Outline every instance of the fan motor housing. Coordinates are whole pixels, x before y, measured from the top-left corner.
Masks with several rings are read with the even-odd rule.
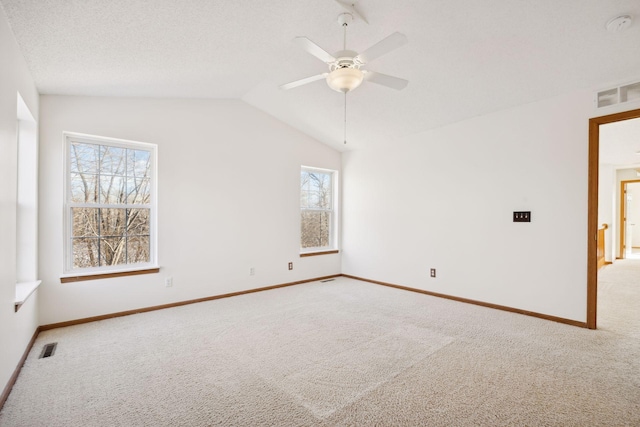
[[[359,69],[362,64],[360,64],[353,59],[359,54],[357,52],[348,50],[344,50],[335,53],[334,57],[338,59],[334,62],[329,65],[330,71],[342,68],[352,68]]]

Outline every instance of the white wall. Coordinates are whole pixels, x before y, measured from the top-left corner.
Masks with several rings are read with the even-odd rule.
[[[17,313],[14,312],[15,288],[17,277],[16,237],[17,181],[17,93],[21,94],[27,106],[37,120],[38,114],[38,94],[32,79],[8,25],[3,9],[0,7],[0,109],[0,391],[3,390],[18,363],[38,325],[37,304],[37,291],[22,307]]]
[[[341,170],[340,153],[312,139],[241,101],[235,100],[185,100],[42,96],[40,132],[40,228],[41,324],[46,324],[250,289],[341,273],[340,254],[299,258],[299,187],[300,165]],[[159,274],[61,284],[59,279],[63,268],[62,248],[63,178],[62,131],[69,131],[158,144],[159,190]],[[173,287],[165,288],[165,276],[173,276]],[[289,261],[294,262],[294,271],[286,270]],[[250,267],[255,267],[256,276],[249,276]]]
[[[627,185],[627,191],[631,198],[627,208],[627,216],[629,224],[632,224],[631,237],[631,246],[634,248],[640,248],[640,183],[631,183]],[[626,245],[630,245],[628,241]]]
[[[343,273],[585,322],[586,318],[586,288],[588,147],[588,118],[611,113],[593,111],[593,91],[584,91],[518,107],[475,118],[395,141],[390,148],[349,152],[343,155],[344,198]],[[532,210],[532,223],[512,223],[512,211]],[[429,268],[437,268],[437,278],[429,279]]]

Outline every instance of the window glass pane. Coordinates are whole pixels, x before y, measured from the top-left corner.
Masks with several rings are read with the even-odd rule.
[[[117,175],[124,176],[126,169],[126,149],[124,148],[108,146],[100,146],[100,173],[102,174]]]
[[[150,203],[150,178],[127,178],[127,203],[132,204],[146,204]]]
[[[100,202],[107,204],[121,204],[126,203],[126,180],[123,176],[107,175],[100,175]]]
[[[74,238],[72,241],[73,267],[76,268],[98,267],[98,247],[99,243],[97,238]]]
[[[72,172],[77,172],[94,174],[98,173],[99,145],[76,143],[72,143],[70,146],[70,157],[71,161],[70,170]]]
[[[311,173],[307,171],[302,171],[301,176],[301,207],[305,207],[307,208],[315,205],[314,200],[314,194],[316,193],[314,183],[311,178]]]
[[[73,263],[75,268],[104,266],[131,263],[150,262],[150,209],[144,208],[139,209],[95,208],[72,208],[73,223],[72,227]]]
[[[81,173],[71,173],[70,181],[71,199],[72,202],[85,203],[98,203],[97,197],[98,176],[93,174]]]
[[[104,208],[106,209],[100,209],[100,237],[119,237],[125,235],[126,225],[126,209]]]
[[[331,195],[332,188],[331,177],[333,176],[329,173],[323,173],[306,171],[302,171],[301,178],[301,208],[312,208],[331,209],[332,193]]]
[[[91,208],[72,208],[72,237],[99,237],[99,209]]]
[[[127,262],[131,263],[150,262],[150,240],[149,236],[133,236],[127,238]]]
[[[142,235],[150,235],[150,226],[149,228],[150,220],[150,209],[128,209],[127,232],[127,236]]]
[[[315,208],[320,207],[321,203],[320,202],[320,193],[317,191],[307,191],[306,194],[307,206],[305,207],[311,208]]]
[[[134,177],[138,178],[149,177],[150,165],[150,151],[127,149],[127,171],[126,173],[128,177]]]
[[[301,247],[305,248],[326,247],[330,245],[330,236],[331,214],[330,212],[320,211],[301,211]]]
[[[126,264],[126,241],[125,237],[121,237],[117,238],[100,238],[100,265],[102,266]]]

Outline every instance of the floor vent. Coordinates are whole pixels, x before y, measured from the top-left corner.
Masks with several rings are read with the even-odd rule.
[[[57,343],[49,343],[44,346],[39,358],[45,358],[53,356],[55,352],[57,345]]]
[[[321,283],[331,282],[329,281],[333,281],[336,279],[330,278],[332,279],[322,280]]]

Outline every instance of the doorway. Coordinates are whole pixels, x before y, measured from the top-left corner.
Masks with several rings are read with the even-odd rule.
[[[589,119],[589,166],[588,189],[588,237],[587,280],[587,327],[590,329],[597,329],[597,279],[598,261],[597,257],[598,211],[598,196],[599,162],[600,138],[600,126],[611,123],[640,118],[640,109]]]
[[[640,179],[636,180],[621,181],[620,190],[620,242],[619,253],[621,259],[640,259]]]

